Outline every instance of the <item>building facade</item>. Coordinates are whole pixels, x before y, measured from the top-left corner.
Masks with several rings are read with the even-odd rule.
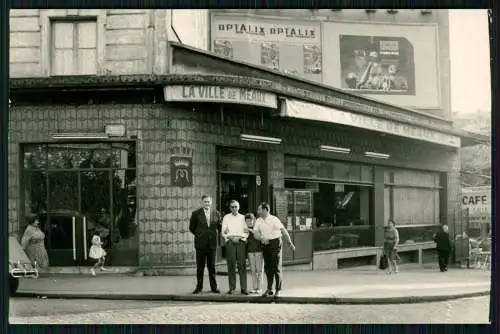
[[[344,36],[351,44],[345,54],[358,57],[335,67],[325,48],[325,29],[340,29],[334,25],[362,19],[332,12],[326,19],[316,12],[304,22],[300,28],[268,23],[270,17],[256,12],[247,15],[246,29],[256,29],[259,56],[253,60],[237,58],[241,26],[230,36],[209,37],[235,28],[231,16],[241,13],[194,11],[191,15],[168,10],[20,10],[11,12],[11,111],[9,129],[9,231],[22,234],[28,213],[40,214],[53,267],[85,265],[91,233],[104,233],[111,266],[191,266],[194,262],[193,236],[188,231],[189,214],[200,205],[201,194],[212,194],[218,209],[226,213],[230,199],[240,200],[242,212],[255,212],[259,201],[266,200],[291,232],[298,249],[293,253],[284,247],[284,264],[301,264],[307,268],[324,269],[373,262],[380,253],[386,220],[394,219],[400,228],[402,257],[409,261],[424,261],[428,250],[433,249],[432,235],[439,224],[453,225],[460,217],[460,159],[457,148],[467,145],[470,136],[453,128],[449,116],[449,85],[445,83],[448,69],[446,59],[447,32],[437,24],[443,14],[404,13],[425,17],[420,37],[385,38],[364,34],[360,26]],[[434,36],[435,47],[440,52],[437,96],[418,96],[425,85],[418,78],[421,51],[417,42],[426,32]],[[384,86],[384,91],[374,86],[374,68],[405,63],[407,74],[398,79],[398,88]],[[303,72],[281,69],[278,54],[300,49],[303,57],[294,65]],[[360,81],[350,88],[343,85],[336,73]],[[362,11],[355,15],[373,15],[382,22],[391,22],[388,17]],[[271,30],[280,35],[275,41],[260,40]],[[389,52],[385,58],[379,56],[383,44]],[[319,45],[297,41],[297,35]],[[415,56],[398,59],[405,52]],[[178,39],[194,47],[179,44]]]

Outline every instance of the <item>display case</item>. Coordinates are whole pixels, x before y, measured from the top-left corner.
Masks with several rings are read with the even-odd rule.
[[[313,235],[312,233],[314,225],[313,208],[313,192],[309,190],[287,190],[287,216],[286,227],[296,247],[295,252],[292,252],[290,248],[285,245],[283,247],[283,259],[284,263],[308,263],[312,261],[313,251]]]

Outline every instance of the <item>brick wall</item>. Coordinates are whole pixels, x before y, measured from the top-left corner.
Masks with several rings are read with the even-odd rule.
[[[199,206],[201,195],[207,193],[217,199],[216,156],[216,147],[220,145],[267,151],[268,183],[276,189],[276,207],[280,218],[286,217],[283,168],[285,153],[336,159],[346,159],[343,155],[328,154],[319,150],[319,144],[353,147],[357,152],[368,150],[391,153],[391,159],[383,162],[406,167],[443,171],[450,170],[447,179],[448,184],[449,216],[458,204],[458,182],[459,158],[456,153],[430,145],[367,132],[335,127],[328,127],[297,121],[265,117],[264,125],[260,121],[260,112],[244,112],[237,107],[223,114],[216,108],[200,105],[170,105],[67,105],[13,106],[11,113],[9,128],[9,232],[18,233],[20,228],[19,219],[20,192],[19,181],[19,141],[48,141],[52,132],[88,131],[93,132],[102,131],[106,123],[125,123],[129,136],[138,136],[137,157],[137,198],[139,225],[140,255],[140,265],[179,264],[194,263],[193,237],[187,229],[191,212]],[[191,152],[193,160],[193,187],[183,188],[170,186],[170,157],[181,152]],[[242,142],[238,138],[241,131],[283,138],[283,145],[277,145]],[[374,161],[358,156],[355,161],[374,164]]]

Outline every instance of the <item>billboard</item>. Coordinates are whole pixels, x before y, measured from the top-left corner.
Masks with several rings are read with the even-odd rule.
[[[341,72],[342,79],[341,84],[341,88],[366,93],[398,94],[415,95],[415,70],[413,52],[413,46],[405,37],[366,36],[340,35],[339,40]]]
[[[437,26],[433,24],[397,24],[350,22],[324,22],[322,27],[323,35],[322,45],[324,57],[323,83],[350,91],[392,104],[423,109],[441,109],[441,99],[439,79],[439,63],[437,37]]]
[[[301,21],[290,19],[265,18],[241,15],[213,14],[211,18],[211,35],[210,42],[212,51],[225,57],[243,61],[267,67],[271,69],[301,76],[311,80],[322,82],[323,66],[321,40],[321,23],[313,21]]]

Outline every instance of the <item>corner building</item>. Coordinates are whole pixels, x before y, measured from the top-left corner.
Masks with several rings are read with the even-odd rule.
[[[432,255],[432,235],[439,224],[449,224],[452,232],[455,223],[461,219],[458,148],[476,139],[451,127],[448,102],[434,110],[431,102],[418,110],[381,101],[370,96],[381,92],[352,92],[324,81],[328,55],[319,53],[323,60],[303,69],[312,76],[269,69],[270,64],[253,64],[247,59],[231,57],[206,50],[211,17],[229,14],[194,11],[189,15],[175,11],[155,10],[12,10],[11,15],[11,106],[9,130],[9,232],[21,235],[28,213],[41,214],[52,270],[77,270],[88,263],[87,255],[91,233],[104,230],[110,266],[129,268],[157,266],[189,269],[195,262],[193,239],[188,230],[190,213],[199,206],[202,193],[212,195],[217,209],[226,213],[230,199],[238,199],[243,213],[256,211],[259,201],[270,201],[273,211],[289,230],[298,249],[293,254],[284,246],[284,264],[310,269],[329,269],[375,262],[380,254],[385,222],[390,218],[397,221],[401,239],[401,255],[404,261],[424,262]],[[190,36],[189,45],[174,42],[175,37]],[[273,48],[265,44],[264,55],[272,60]],[[176,14],[183,17],[182,24],[171,24]],[[449,96],[448,88],[440,88],[441,96]],[[306,19],[324,30],[322,22]],[[249,14],[252,21],[260,18]]]

